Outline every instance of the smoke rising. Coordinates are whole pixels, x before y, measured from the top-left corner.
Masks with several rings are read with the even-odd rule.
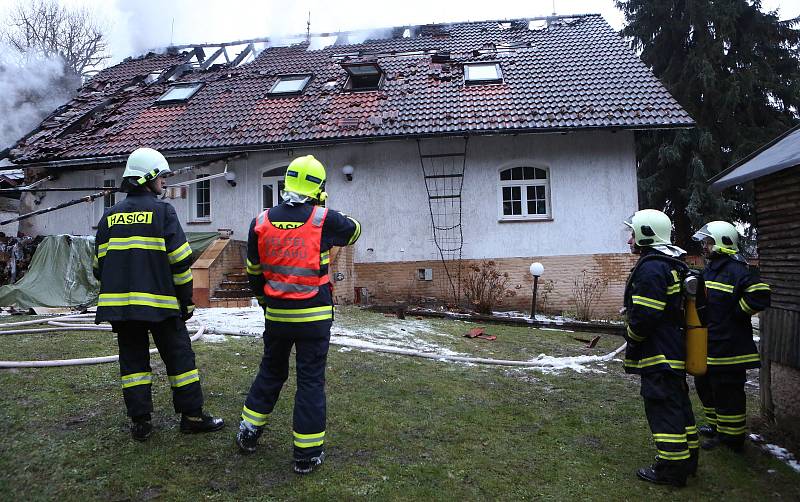
[[[80,78],[68,71],[60,59],[56,58],[49,59],[31,56],[23,58],[15,58],[11,49],[0,45],[0,118],[0,150],[12,146],[15,142],[35,128],[43,119],[58,107],[70,100],[80,86]]]

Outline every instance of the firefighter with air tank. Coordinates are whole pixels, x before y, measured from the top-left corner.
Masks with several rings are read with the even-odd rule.
[[[705,375],[695,377],[695,383],[708,424],[700,428],[700,432],[711,437],[702,444],[703,449],[712,449],[720,443],[737,452],[742,452],[746,430],[746,399],[744,389],[747,369],[760,367],[760,360],[752,334],[751,317],[770,305],[770,286],[759,279],[757,274],[750,271],[746,262],[739,253],[739,235],[733,224],[722,221],[712,221],[703,226],[693,235],[693,239],[700,242],[706,265],[702,273],[707,297],[706,315],[708,328],[708,348],[707,371]]]
[[[250,454],[256,450],[258,441],[288,377],[289,358],[294,345],[296,353],[297,390],[295,396],[293,417],[294,473],[308,474],[323,462],[326,423],[325,369],[333,317],[332,290],[328,275],[331,247],[353,245],[361,234],[361,227],[358,221],[339,212],[325,208],[323,204],[327,196],[324,190],[326,175],[324,166],[314,156],[308,155],[292,160],[286,171],[282,203],[263,212],[251,221],[248,238],[247,271],[250,285],[265,312],[264,352],[258,372],[243,406],[236,442],[241,452]]]
[[[645,412],[657,451],[656,461],[652,465],[638,469],[636,474],[641,479],[653,483],[684,487],[688,475],[696,473],[699,454],[699,441],[685,378],[687,353],[684,332],[685,316],[683,308],[682,282],[688,275],[688,268],[682,260],[685,251],[671,244],[672,225],[668,216],[661,211],[645,209],[637,212],[624,223],[632,230],[629,242],[632,252],[641,255],[627,281],[624,298],[627,347],[624,362],[625,372],[641,375],[641,394],[644,401]]]

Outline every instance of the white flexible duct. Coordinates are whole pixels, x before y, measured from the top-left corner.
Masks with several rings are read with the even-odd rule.
[[[105,356],[85,358],[54,360],[24,361],[0,361],[0,368],[21,368],[44,367],[54,367],[98,364],[118,361],[119,355]],[[190,337],[190,341],[195,341],[205,332],[205,327],[201,326],[195,334]],[[148,353],[153,354],[157,352],[157,349],[150,349]]]
[[[55,332],[72,331],[110,331],[112,327],[99,326],[75,327],[65,324],[61,326],[69,326],[68,328],[56,327],[57,326],[41,328],[34,328],[14,330],[0,331],[0,335],[20,334],[31,333]]]
[[[558,367],[567,364],[584,364],[598,362],[610,361],[626,348],[626,342],[610,353],[599,356],[592,355],[588,356],[548,357],[526,361],[493,359],[465,356],[444,355],[410,349],[403,349],[378,345],[358,344],[330,341],[331,345],[346,347],[363,350],[424,358],[435,360],[482,364],[536,368]],[[214,334],[236,336],[261,336],[260,333],[238,331],[215,328],[210,328],[207,333]]]
[[[83,320],[81,319],[91,316],[92,318],[95,314],[67,314],[67,315],[55,317],[47,319],[37,319],[25,321],[6,323],[0,323],[0,327],[18,326],[39,324],[55,320],[59,321],[66,320]]]

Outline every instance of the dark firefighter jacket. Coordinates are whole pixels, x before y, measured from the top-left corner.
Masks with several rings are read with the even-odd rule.
[[[708,302],[706,308],[709,340],[708,345],[708,367],[710,371],[719,371],[727,369],[738,369],[755,368],[760,366],[760,359],[753,339],[751,316],[767,308],[770,303],[770,286],[760,281],[757,274],[749,272],[747,264],[725,255],[712,257],[703,272]]]
[[[256,217],[250,224],[248,239],[247,270],[250,287],[261,305],[265,307],[265,314],[267,321],[293,323],[324,321],[329,322],[333,317],[331,283],[319,286],[317,294],[311,298],[300,300],[279,299],[266,296],[264,290],[265,280],[258,250],[258,236],[255,231]],[[332,246],[345,246],[354,244],[361,235],[361,226],[358,221],[337,211],[329,210],[323,224],[320,249],[320,275],[327,275],[330,260],[329,253]],[[293,205],[283,203],[269,209],[269,219],[276,228],[298,227],[308,221],[314,206],[308,203]]]
[[[649,248],[644,248],[640,258],[633,270],[625,292],[624,302],[627,316],[626,337],[628,344],[625,355],[624,366],[626,373],[647,373],[657,371],[670,371],[681,375],[685,373],[686,352],[684,334],[684,321],[682,312],[681,282],[687,270],[686,265]]]
[[[193,286],[191,270],[192,253],[173,206],[156,198],[155,194],[135,192],[128,194],[126,198],[107,210],[98,224],[95,246],[94,276],[101,282],[96,322],[133,320],[157,322],[167,318],[180,316],[181,310],[192,304],[192,290]]]

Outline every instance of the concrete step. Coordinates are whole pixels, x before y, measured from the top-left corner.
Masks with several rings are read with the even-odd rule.
[[[246,273],[225,273],[225,276],[228,281],[239,282],[247,282],[248,278]]]
[[[220,283],[218,290],[235,290],[244,289],[249,290],[249,283],[246,281],[224,281]]]
[[[219,289],[214,292],[214,296],[211,298],[248,298],[252,297],[252,292],[248,289],[243,289],[229,290]]]

